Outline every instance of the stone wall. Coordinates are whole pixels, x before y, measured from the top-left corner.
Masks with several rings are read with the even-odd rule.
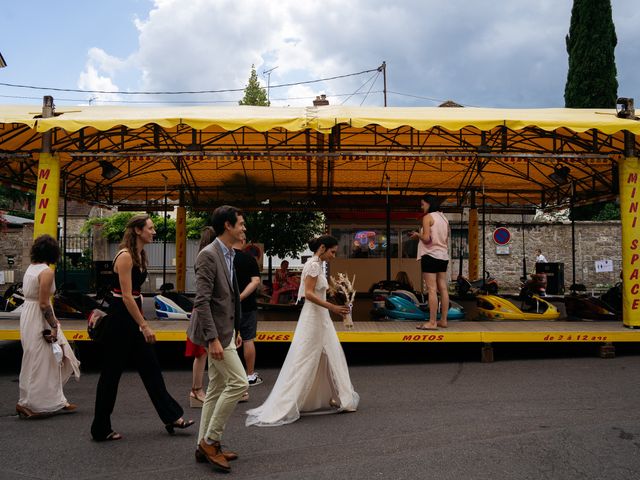
[[[503,223],[488,223],[485,227],[485,244],[486,270],[496,277],[501,288],[508,290],[516,290],[523,271],[523,256],[526,256],[527,273],[535,272],[535,249],[541,249],[548,262],[564,263],[565,290],[573,283],[572,242],[571,224],[519,224],[511,225]],[[575,222],[576,265],[575,282],[584,284],[590,290],[602,289],[619,281],[621,266],[621,225],[619,221],[607,222]],[[493,233],[500,225],[508,228],[511,234],[508,254],[497,254],[496,244],[493,239]],[[609,273],[595,273],[595,260],[613,260],[614,271]],[[479,265],[482,270],[482,228],[479,232]],[[458,260],[453,260],[452,270],[454,279],[458,272]],[[464,275],[468,273],[468,264],[465,259],[463,266]]]
[[[66,226],[67,230],[67,235],[71,236],[72,235],[82,235],[81,230],[83,226],[87,221],[87,217],[86,216],[82,217],[68,217]],[[61,232],[64,230],[64,222],[62,219],[59,221]]]
[[[0,231],[0,271],[5,272],[5,284],[0,286],[0,291],[4,292],[5,288],[11,283],[11,276],[13,276],[13,282],[20,282],[30,262],[29,254],[33,238],[33,224],[27,224],[18,228],[5,228]],[[8,256],[13,256],[13,265],[9,265],[8,260]]]

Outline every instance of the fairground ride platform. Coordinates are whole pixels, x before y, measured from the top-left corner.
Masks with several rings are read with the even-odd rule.
[[[575,321],[450,321],[448,327],[432,331],[415,329],[422,322],[396,321],[383,321],[355,322],[353,328],[346,328],[340,321],[335,321],[334,325],[341,342],[382,343],[481,343],[485,344],[514,342],[543,343],[585,343],[592,342],[604,344],[619,342],[640,342],[640,330],[627,328],[621,322]],[[256,342],[292,342],[296,321],[259,321]],[[157,341],[186,341],[187,321],[167,321],[153,320],[149,322],[156,335]],[[62,319],[61,324],[68,341],[90,341],[86,329],[87,323],[83,320],[69,320]],[[19,319],[2,319],[0,323],[0,340],[20,340]]]

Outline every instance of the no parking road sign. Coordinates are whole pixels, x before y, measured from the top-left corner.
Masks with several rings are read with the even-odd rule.
[[[511,240],[511,234],[509,230],[505,227],[498,227],[493,233],[493,239],[496,244],[500,245],[504,245],[508,244]]]

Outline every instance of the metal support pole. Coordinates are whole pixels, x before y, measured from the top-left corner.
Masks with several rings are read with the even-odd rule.
[[[476,191],[474,188],[471,192],[469,217],[468,226],[468,240],[469,250],[468,273],[468,277],[470,281],[479,279],[479,263],[478,240],[478,207],[476,201]]]
[[[459,240],[458,245],[459,267],[458,276],[459,278],[463,276],[463,242],[462,237],[464,217],[464,206],[461,199],[460,204],[461,212],[460,217]]]
[[[522,263],[523,267],[523,282],[526,282],[527,278],[526,252],[525,241],[525,227],[524,218],[525,214],[523,212],[522,215],[522,221],[521,225],[522,231],[522,237],[523,245],[522,247],[523,255]]]
[[[635,134],[634,134],[627,130],[623,130],[624,138],[624,153],[625,157],[631,157],[635,156]]]
[[[63,284],[67,284],[67,175],[65,172],[63,175],[63,241],[62,258],[63,268]]]
[[[391,280],[391,219],[390,192],[390,177],[387,175],[385,175],[387,182],[386,209],[386,234],[387,238],[386,259],[386,280],[389,281]]]
[[[44,96],[43,99],[42,118],[49,118],[54,116],[54,105],[52,96]],[[47,154],[51,153],[52,134],[52,130],[50,129],[42,133],[42,152]]]
[[[168,179],[163,173],[164,182],[165,186],[164,199],[164,222],[163,245],[163,273],[162,280],[163,278],[162,284],[164,285],[166,282],[166,262],[167,240],[167,183]]]
[[[576,255],[575,232],[575,217],[574,213],[575,195],[575,181],[572,181],[571,186],[570,208],[571,226],[571,233],[572,255],[572,289],[576,283]]]
[[[486,227],[486,196],[484,190],[484,182],[482,188],[483,188],[482,207],[482,263],[483,267],[482,272],[482,279],[483,291],[487,292],[486,291],[486,258],[485,239],[486,235],[485,231]]]

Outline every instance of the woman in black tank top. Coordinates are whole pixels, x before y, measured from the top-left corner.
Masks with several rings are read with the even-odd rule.
[[[113,262],[112,300],[109,306],[108,326],[103,344],[103,359],[101,373],[97,388],[94,419],[91,428],[92,438],[97,441],[118,440],[123,437],[111,428],[111,415],[115,405],[119,381],[127,361],[132,358],[150,398],[167,431],[172,435],[175,428],[186,428],[194,424],[192,420],[186,421],[182,418],[183,409],[167,391],[153,345],[156,339],[155,334],[142,314],[142,305],[141,288],[147,276],[144,246],[152,241],[155,234],[154,225],[148,215],[136,215],[128,222],[120,249]]]

